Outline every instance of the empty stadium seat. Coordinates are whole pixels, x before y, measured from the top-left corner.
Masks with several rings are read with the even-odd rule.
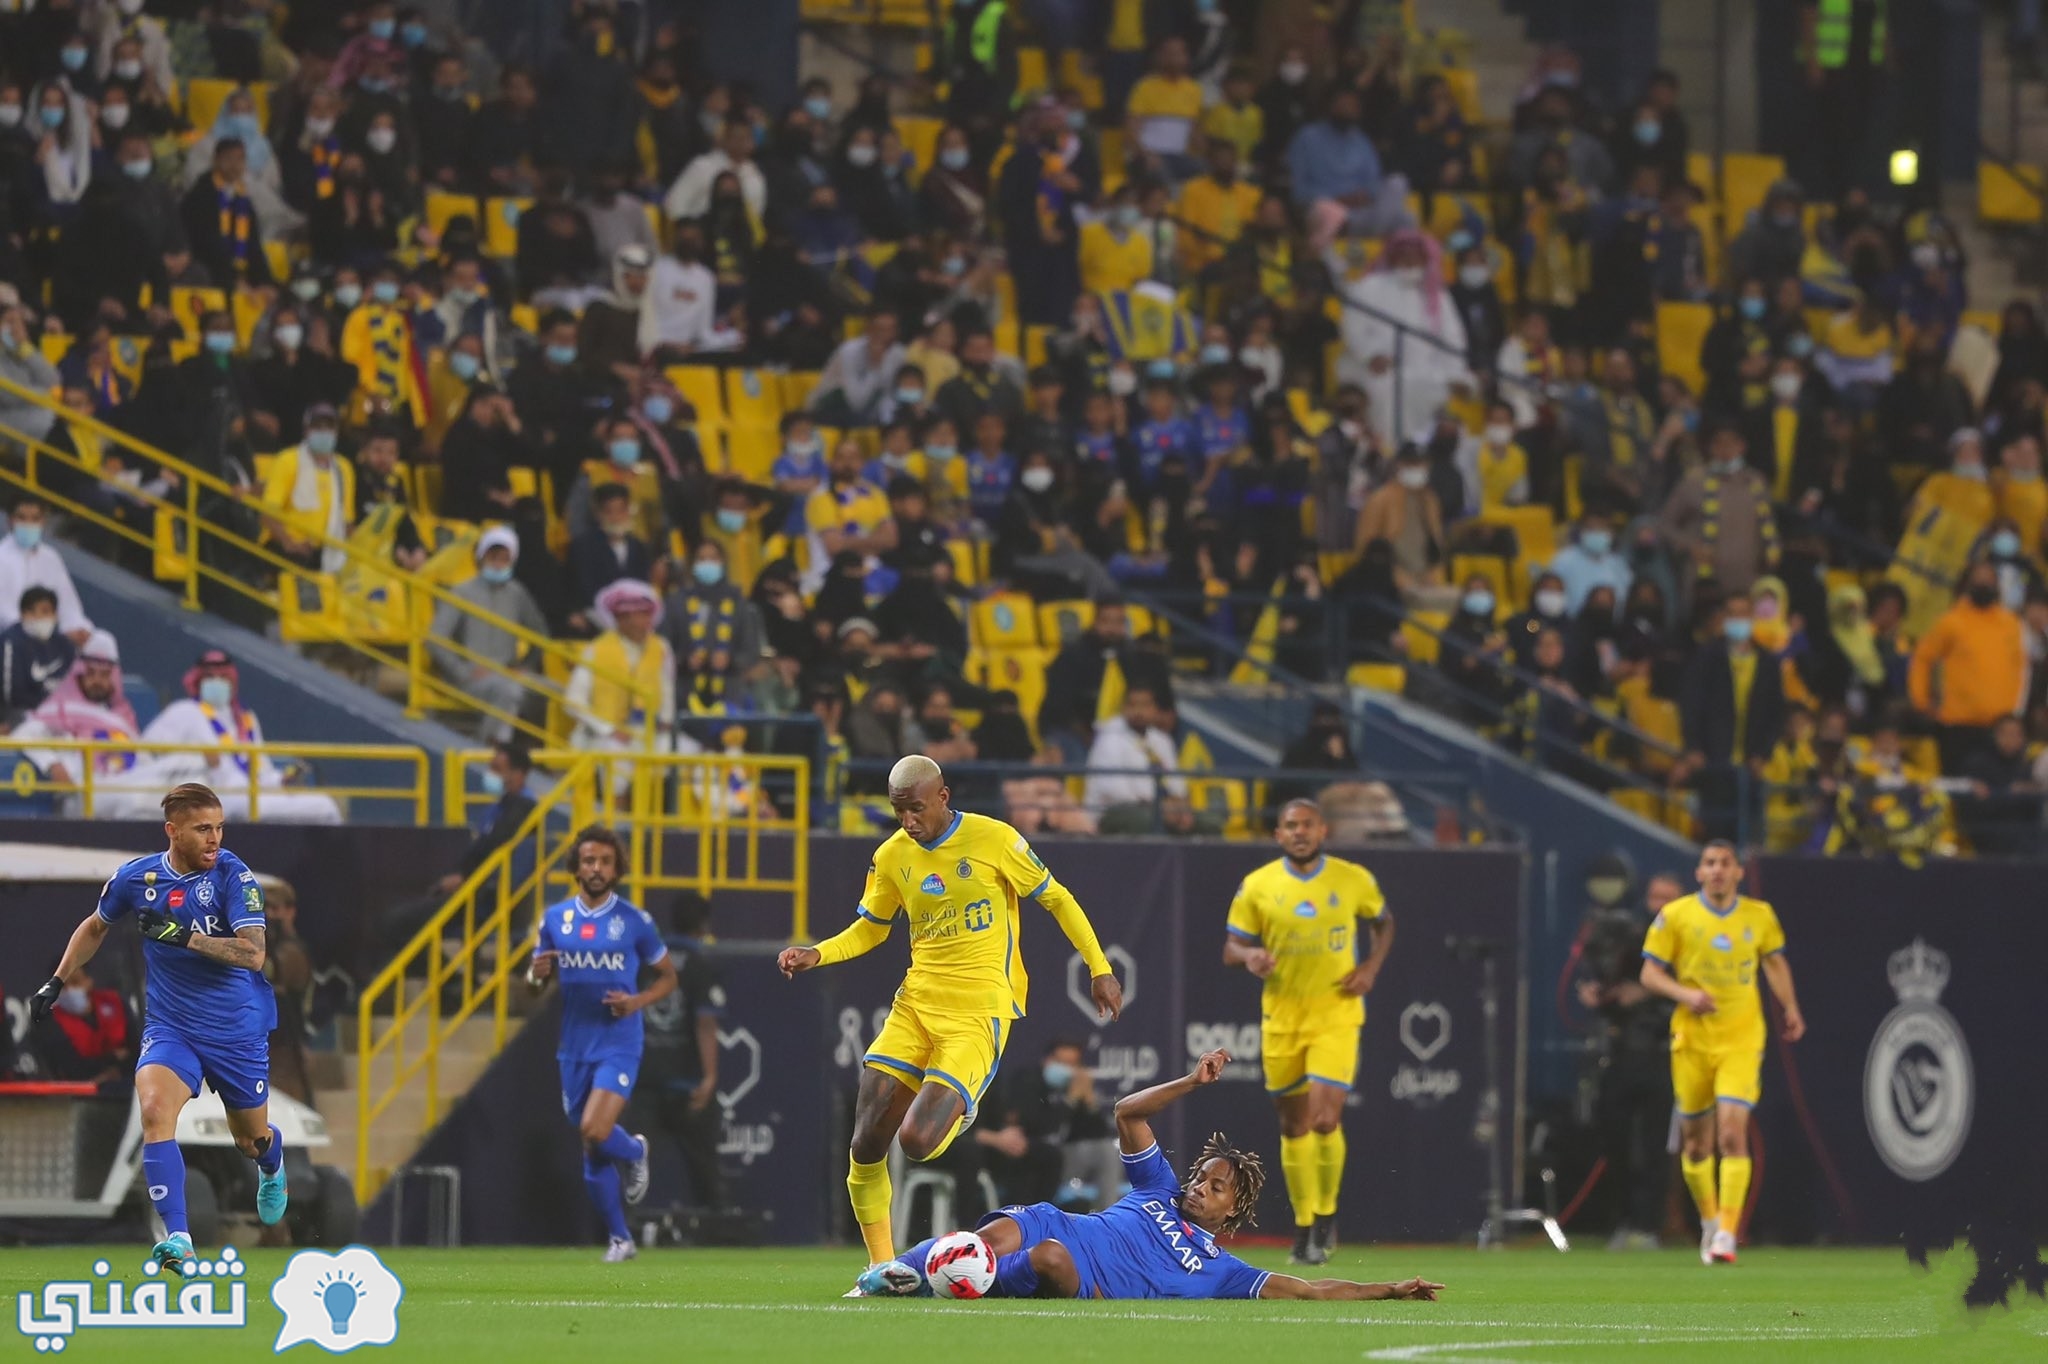
[[[424,197],[423,215],[426,225],[437,237],[445,231],[449,222],[459,216],[467,216],[481,228],[482,208],[476,196],[450,193],[438,190],[429,190]]]
[[[1704,372],[1701,366],[1701,349],[1714,321],[1714,309],[1709,303],[1663,302],[1657,305],[1656,327],[1659,364],[1663,373],[1680,378],[1697,397],[1704,389]]]
[[[1722,207],[1726,229],[1731,236],[1740,231],[1750,212],[1761,207],[1772,184],[1787,177],[1787,169],[1783,157],[1750,153],[1730,152],[1722,157]]]
[[[725,410],[733,426],[751,425],[773,427],[778,426],[784,414],[781,376],[765,371],[748,369],[726,371],[724,388]]]
[[[1379,663],[1360,663],[1351,665],[1347,673],[1346,681],[1349,685],[1399,695],[1404,691],[1406,670],[1402,665]]]
[[[668,368],[665,373],[683,398],[694,409],[699,426],[722,427],[728,424],[720,370],[705,366],[679,365]]]
[[[986,650],[1010,650],[1037,647],[1040,643],[1035,605],[1030,597],[1021,593],[1007,592],[994,595],[975,604],[969,619],[971,644]]]
[[[524,211],[533,201],[529,198],[493,198],[487,201],[482,227],[484,254],[508,260],[516,255],[519,219]]]

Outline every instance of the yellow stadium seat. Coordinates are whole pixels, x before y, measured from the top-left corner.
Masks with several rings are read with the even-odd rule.
[[[1485,122],[1479,95],[1478,77],[1474,69],[1459,67],[1444,67],[1436,73],[1444,80],[1464,120],[1475,126]]]
[[[200,337],[200,323],[202,315],[209,311],[225,311],[228,307],[228,296],[222,289],[187,286],[176,286],[171,289],[170,310],[173,316],[180,324],[186,340],[196,343]]]
[[[1034,368],[1047,362],[1048,341],[1055,328],[1047,325],[1034,325],[1023,328],[1023,358],[1027,368]]]
[[[245,349],[249,346],[256,327],[266,313],[267,305],[264,296],[250,289],[238,288],[231,297],[231,311],[236,331],[238,347]]]
[[[1016,695],[1020,711],[1036,738],[1038,714],[1043,702],[1046,688],[1046,670],[1050,659],[1045,651],[1034,648],[1008,648],[993,650],[971,650],[967,670],[969,679],[992,691],[1008,690]]]
[[[1577,523],[1583,512],[1582,483],[1585,458],[1577,453],[1565,457],[1562,463],[1564,512],[1567,522]]]
[[[1038,632],[1047,647],[1060,648],[1075,636],[1087,630],[1093,620],[1094,604],[1084,599],[1043,603],[1038,608]]]
[[[1022,346],[1020,324],[1014,315],[1006,315],[993,327],[993,340],[998,354],[1015,358],[1021,358]]]
[[[2041,168],[2029,165],[2015,165],[2010,169],[1995,161],[1981,160],[1978,169],[1978,210],[1980,218],[1988,223],[2029,225],[2039,223],[2043,216],[2044,181]]]
[[[1050,88],[1048,63],[1042,47],[1020,47],[1017,51],[1017,89],[1020,94],[1045,91]]]
[[[517,254],[518,226],[521,215],[532,202],[531,198],[493,198],[487,201],[482,229],[484,255],[509,260]]]
[[[293,260],[291,248],[286,242],[270,240],[262,243],[265,255],[265,259],[273,278],[281,283],[289,279],[293,273]]]
[[[271,470],[279,456],[275,451],[271,453],[254,453],[251,458],[256,482],[260,485],[267,485]]]
[[[529,498],[538,497],[539,485],[537,474],[533,468],[525,466],[512,466],[507,473],[509,486],[515,498]]]
[[[770,482],[773,465],[781,450],[781,434],[775,427],[735,426],[725,432],[728,451],[723,471],[747,482],[766,485]]]
[[[801,411],[806,408],[821,376],[818,371],[790,371],[781,375],[782,401],[784,413]]]
[[[199,77],[186,83],[184,113],[187,123],[194,129],[203,133],[211,129],[228,99],[241,86],[237,81]],[[247,87],[253,99],[256,116],[261,126],[268,127],[270,92],[268,85],[258,82]]]
[[[39,348],[45,360],[52,365],[61,365],[71,349],[76,338],[71,333],[51,333],[40,337]]]
[[[419,506],[431,512],[437,511],[441,504],[441,495],[443,479],[443,468],[438,464],[420,464],[415,471],[416,496]],[[422,539],[426,538],[423,530]]]
[[[928,116],[902,116],[894,119],[894,127],[906,150],[912,155],[917,172],[921,176],[930,169],[936,154],[937,143],[944,126],[944,119]]]
[[[180,582],[185,579],[190,568],[190,557],[187,533],[188,523],[183,517],[159,514],[154,520],[152,575],[157,581]]]
[[[974,588],[979,587],[983,580],[974,542],[963,537],[946,541],[947,551],[952,562],[955,581],[963,587]]]
[[[763,370],[733,370],[726,373],[725,408],[733,425],[778,426],[784,414],[781,376]]]
[[[1713,307],[1707,303],[1664,302],[1657,306],[1657,335],[1659,363],[1663,373],[1681,378],[1696,397],[1704,390],[1704,373],[1700,363],[1702,346],[1714,320]]]
[[[1106,195],[1113,194],[1127,179],[1127,158],[1124,145],[1124,133],[1120,127],[1111,127],[1100,130],[1098,142],[1102,192]]]
[[[475,196],[429,190],[424,196],[424,216],[427,228],[438,238],[445,231],[450,221],[459,216],[466,216],[482,227],[482,212],[479,202]]]
[[[668,368],[665,373],[683,398],[695,411],[698,425],[722,429],[728,422],[719,370],[705,366],[679,365]]]
[[[1786,177],[1786,165],[1782,157],[1748,153],[1728,153],[1723,158],[1724,220],[1731,235],[1740,231],[1751,211],[1761,207],[1772,184]]]
[[[879,0],[875,15],[876,22],[884,26],[917,29],[930,28],[933,23],[932,11],[926,0]]]
[[[1407,641],[1409,658],[1418,664],[1433,664],[1438,656],[1439,644],[1437,636],[1449,623],[1448,613],[1416,611],[1411,621],[1403,621],[1402,632]]]
[[[347,637],[341,610],[341,597],[336,580],[331,575],[281,574],[278,583],[279,626],[281,638],[290,643],[319,643],[332,642]]]
[[[1040,644],[1035,605],[1028,596],[1020,593],[1006,592],[989,597],[975,604],[970,617],[970,642],[982,648],[1011,650],[1036,647]]]
[[[1694,151],[1688,153],[1686,164],[1687,179],[1710,204],[1715,201],[1716,187],[1712,156],[1704,152]]]
[[[1966,309],[1961,316],[1961,325],[1979,328],[1995,339],[1999,335],[2003,325],[2002,317],[1997,311],[1985,309]]]
[[[1169,633],[1164,621],[1157,619],[1149,608],[1137,605],[1126,605],[1126,614],[1128,634],[1133,640],[1157,634],[1164,636]],[[1089,617],[1092,624],[1092,609]]]
[[[1463,226],[1468,216],[1474,217],[1483,227],[1488,221],[1487,205],[1481,196],[1440,193],[1434,196],[1431,204],[1427,230],[1440,240],[1448,238],[1452,232]],[[1455,261],[1446,259],[1446,267],[1455,271]]]
[[[1461,586],[1470,578],[1476,576],[1486,579],[1495,591],[1497,617],[1504,617],[1519,609],[1521,603],[1513,581],[1509,561],[1499,555],[1481,554],[1458,554],[1452,556],[1449,573],[1452,582]]]
[[[539,312],[531,303],[514,303],[508,311],[513,327],[520,332],[529,336],[537,334],[539,327]]]
[[[1405,668],[1397,664],[1360,663],[1351,665],[1347,674],[1347,683],[1352,686],[1400,695],[1405,689]]]

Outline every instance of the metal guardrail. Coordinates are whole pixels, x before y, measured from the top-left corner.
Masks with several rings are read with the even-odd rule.
[[[193,745],[143,741],[0,737],[0,757],[11,754],[18,757],[4,789],[25,800],[43,796],[78,799],[78,815],[91,819],[101,814],[100,803],[113,793],[144,794],[151,809],[167,784],[157,780],[145,785],[123,780],[123,773],[133,768],[137,757],[178,756],[200,759],[210,771],[204,777],[225,796],[246,798],[248,820],[261,821],[265,801],[288,795],[325,795],[345,813],[350,801],[387,801],[411,810],[415,824],[426,825],[431,817],[428,756],[416,746],[280,742]],[[389,763],[407,768],[409,779],[389,785],[292,781],[282,786],[250,780],[249,769],[253,760],[289,763],[331,761]],[[31,756],[47,752],[79,759],[65,765],[66,779],[56,779]],[[215,775],[224,761],[239,767],[240,772]]]

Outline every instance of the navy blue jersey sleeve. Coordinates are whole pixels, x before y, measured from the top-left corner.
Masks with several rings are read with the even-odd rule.
[[[96,911],[101,920],[110,924],[116,922],[133,908],[131,901],[131,885],[127,876],[128,868],[124,866],[105,883],[99,898]]]
[[[1179,1181],[1156,1141],[1145,1150],[1137,1153],[1123,1153],[1121,1157],[1134,1192],[1162,1192],[1170,1195],[1179,1193]]]
[[[1209,1296],[1220,1299],[1257,1299],[1271,1273],[1248,1264],[1226,1252],[1210,1262],[1209,1270],[1215,1277],[1214,1292]]]
[[[250,926],[263,927],[265,922],[263,893],[255,874],[231,854],[223,852],[221,856],[229,910],[229,927],[235,931]]]

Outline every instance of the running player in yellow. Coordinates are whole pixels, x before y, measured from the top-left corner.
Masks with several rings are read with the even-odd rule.
[[[1295,1237],[1290,1263],[1325,1264],[1336,1242],[1335,1215],[1347,1148],[1341,1122],[1345,1100],[1354,1083],[1367,995],[1393,946],[1394,923],[1376,879],[1365,868],[1322,852],[1328,829],[1315,802],[1299,798],[1283,806],[1275,834],[1284,856],[1246,876],[1230,906],[1223,959],[1262,980],[1262,1052],[1266,1085],[1280,1116],[1282,1169],[1294,1213]],[[1358,920],[1364,920],[1373,940],[1365,960],[1358,959]]]
[[[887,1021],[867,1053],[858,1095],[847,1185],[872,1265],[894,1259],[887,1151],[893,1138],[914,1161],[934,1160],[975,1117],[977,1105],[992,1082],[1015,1020],[1025,1016],[1027,978],[1019,947],[1018,905],[1033,898],[1049,911],[1087,964],[1099,1017],[1119,1017],[1123,994],[1082,908],[1045,868],[1022,835],[1000,820],[950,810],[950,794],[937,763],[917,754],[897,761],[889,776],[889,798],[902,828],[878,847],[853,924],[815,947],[789,947],[777,959],[785,976],[858,957],[882,943],[898,919],[907,922],[912,960]]]
[[[1734,1264],[1737,1257],[1737,1231],[1752,1176],[1747,1124],[1760,1094],[1760,1070],[1766,1030],[1757,976],[1767,979],[1783,1015],[1781,1038],[1791,1044],[1805,1033],[1779,922],[1770,904],[1738,894],[1743,869],[1732,844],[1718,840],[1705,845],[1697,871],[1700,893],[1671,900],[1657,915],[1646,935],[1641,984],[1678,1005],[1671,1022],[1674,1095],[1681,1123],[1683,1176],[1702,1219],[1701,1262]]]

